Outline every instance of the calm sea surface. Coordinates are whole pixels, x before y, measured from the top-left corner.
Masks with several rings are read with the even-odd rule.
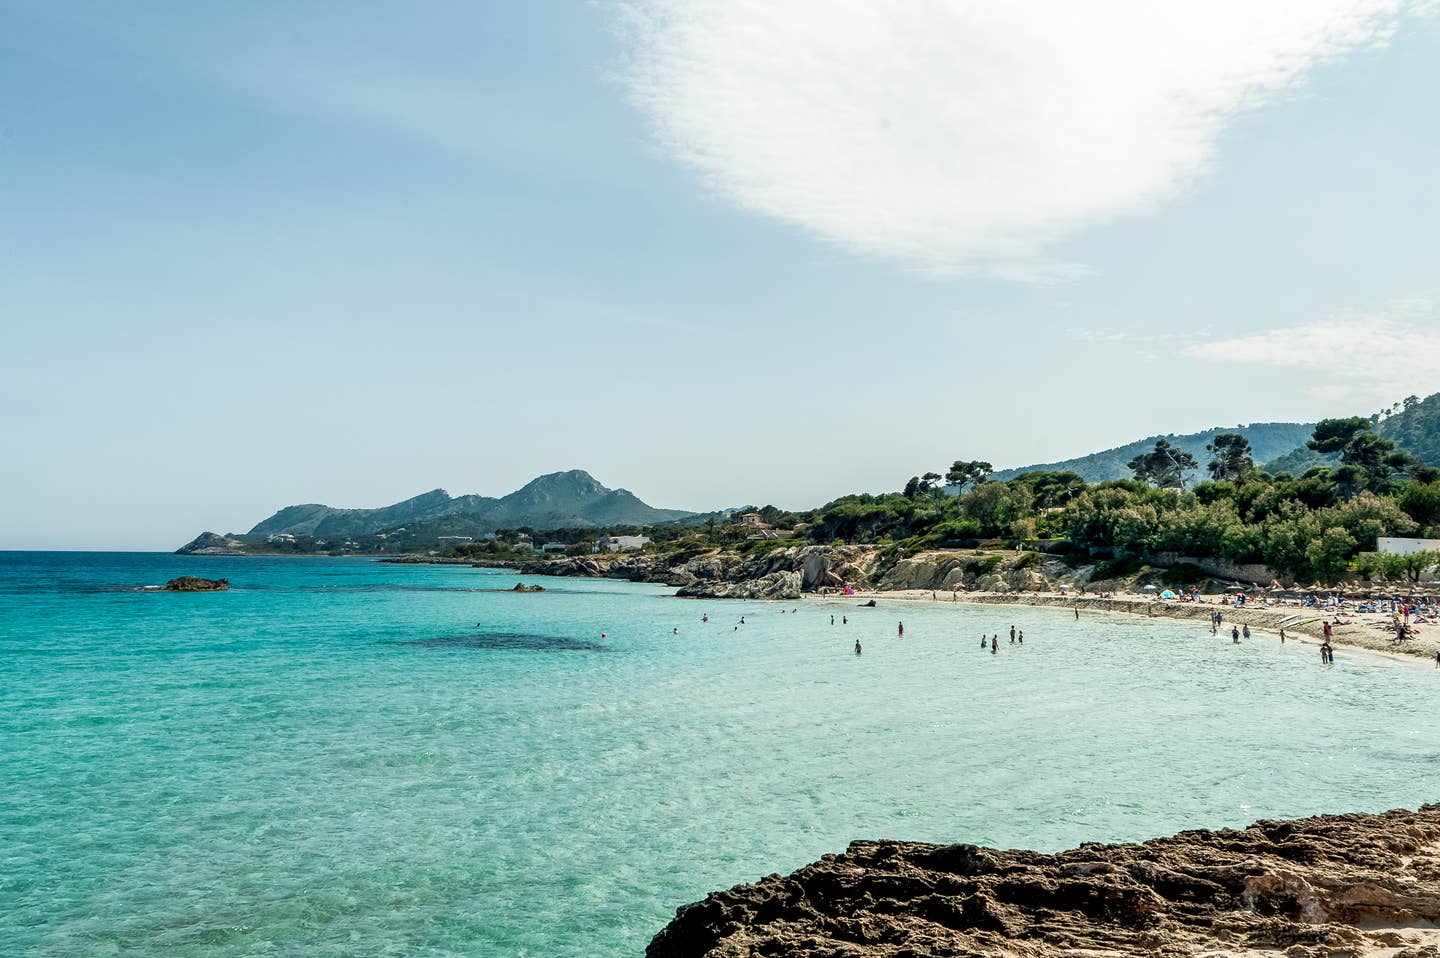
[[[1140,839],[1189,827],[1240,826],[1258,818],[1410,806],[1440,799],[1440,672],[1338,652],[1335,667],[1323,668],[1313,647],[1212,639],[1203,625],[1129,618],[1071,619],[1070,612],[915,604],[697,602],[672,598],[663,587],[585,580],[545,580],[546,594],[505,594],[517,575],[458,567],[393,566],[346,559],[205,559],[146,554],[0,553],[0,956],[636,956],[679,905],[722,887],[800,866],[861,836],[1056,849],[1087,840]],[[231,578],[228,594],[162,594],[133,591],[183,573]],[[1026,645],[982,653],[978,636],[1015,623]]]

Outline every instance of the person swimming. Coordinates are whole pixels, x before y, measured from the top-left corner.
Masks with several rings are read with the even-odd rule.
[[[708,623],[708,613],[706,614],[702,614],[702,623]]]

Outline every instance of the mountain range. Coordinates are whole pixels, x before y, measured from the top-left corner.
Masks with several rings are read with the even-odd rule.
[[[292,505],[281,509],[238,538],[205,533],[179,551],[206,554],[241,552],[283,535],[311,541],[317,546],[363,535],[386,541],[385,549],[405,548],[439,540],[443,536],[481,536],[499,529],[527,527],[538,530],[648,525],[678,521],[699,522],[722,513],[699,513],[652,507],[627,490],[607,488],[582,469],[542,475],[513,493],[497,498],[471,494],[453,497],[441,488],[377,509],[345,509],[319,504]],[[1312,466],[1332,464],[1335,459],[1311,451],[1303,445],[1313,435],[1314,423],[1256,423],[1231,427],[1216,427],[1196,433],[1156,435],[1081,457],[996,471],[991,478],[1002,481],[1030,471],[1072,471],[1091,483],[1131,477],[1129,461],[1162,439],[1193,455],[1202,466],[1210,457],[1204,446],[1220,433],[1236,432],[1250,440],[1254,460],[1269,472],[1299,475]],[[1413,397],[1371,418],[1378,433],[1429,465],[1440,466],[1440,393],[1423,400]],[[403,527],[407,535],[403,542],[389,535]]]
[[[484,533],[503,528],[529,527],[539,529],[651,524],[687,518],[694,513],[651,507],[627,490],[607,488],[582,469],[542,475],[513,493],[497,498],[471,494],[453,497],[440,488],[388,506],[369,509],[343,509],[320,504],[289,505],[253,527],[246,535],[255,539],[282,534],[328,539],[377,534],[406,526],[443,524],[450,534]]]

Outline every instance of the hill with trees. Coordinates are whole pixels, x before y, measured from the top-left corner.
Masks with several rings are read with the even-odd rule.
[[[1221,433],[1240,434],[1250,442],[1254,460],[1263,464],[1304,444],[1314,427],[1313,423],[1255,423],[1233,427],[1215,427],[1196,433],[1155,435],[1120,446],[1076,458],[997,471],[991,478],[1005,482],[1025,472],[1073,472],[1091,484],[1130,477],[1129,462],[1136,456],[1150,451],[1158,440],[1164,440],[1174,448],[1199,459],[1205,455],[1205,446]]]

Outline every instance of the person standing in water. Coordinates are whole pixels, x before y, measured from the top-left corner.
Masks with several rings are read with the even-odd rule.
[[[998,653],[998,634],[992,637],[991,644],[991,650],[992,654]]]
[[[1240,639],[1240,632],[1238,626],[1232,626],[1232,642],[1239,645]]]
[[[982,650],[988,647],[988,637],[982,634],[981,646]],[[1437,657],[1440,657],[1440,652],[1437,652]]]
[[[1023,645],[1023,630],[1020,630],[1018,634],[1018,644]]]
[[[1251,633],[1249,629],[1248,624],[1243,625],[1242,633],[1243,637],[1248,640],[1251,636]]]
[[[1279,635],[1280,643],[1284,644],[1286,639],[1284,626],[1279,627]]]
[[[1077,622],[1080,619],[1078,607],[1077,605],[1074,610],[1074,617]]]
[[[835,622],[833,614],[831,614],[830,617],[830,624],[832,627],[835,623]]]
[[[1013,624],[1010,628],[1010,640],[1011,644],[1014,644],[1016,639],[1016,628]]]
[[[858,656],[862,654],[862,648],[860,640],[857,637],[854,650],[856,655]]]
[[[903,622],[898,622],[898,637],[903,639],[904,635],[904,629]]]

